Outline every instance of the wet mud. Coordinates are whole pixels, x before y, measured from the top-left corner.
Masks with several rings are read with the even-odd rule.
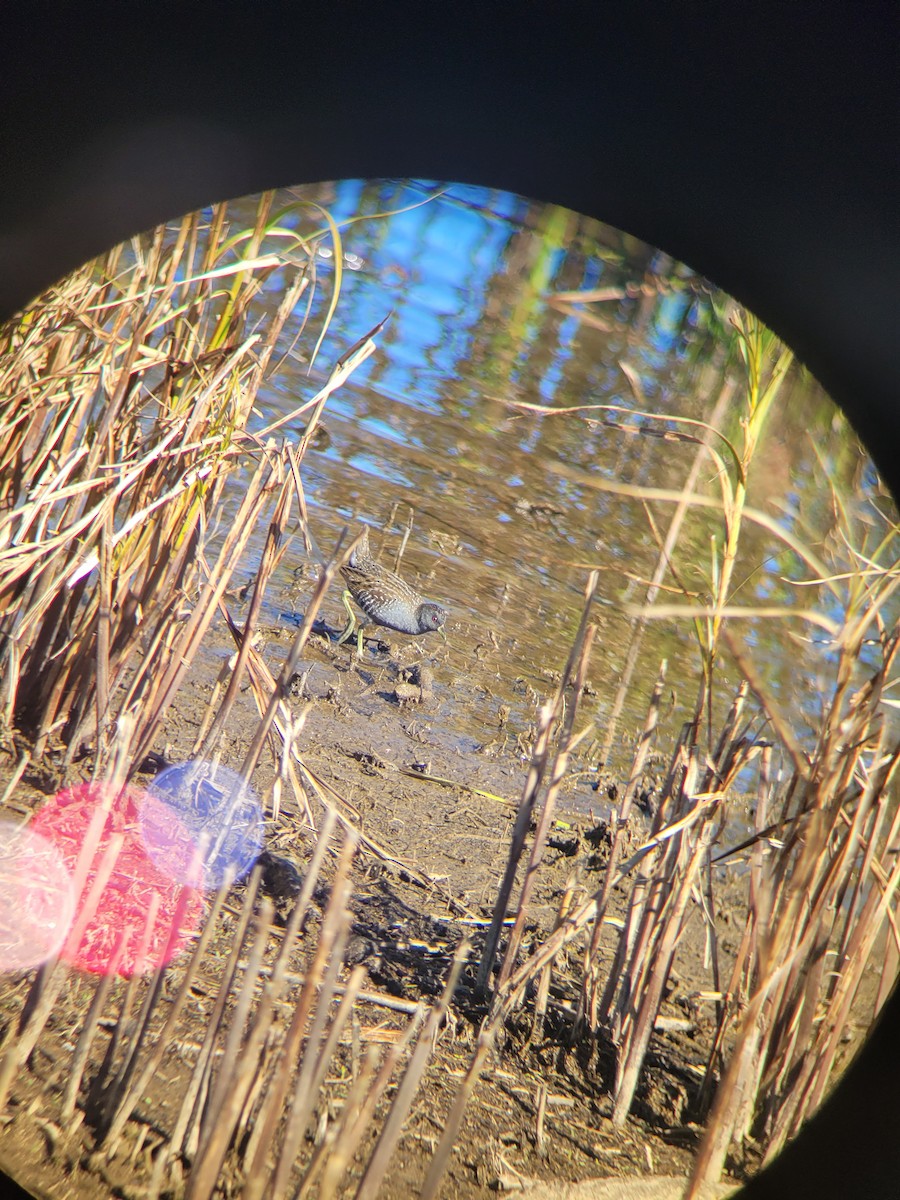
[[[359,1043],[392,1035],[419,1000],[431,1001],[441,992],[455,950],[465,936],[473,941],[472,953],[383,1194],[399,1197],[414,1195],[422,1181],[473,1049],[485,1005],[473,987],[474,968],[504,868],[533,731],[496,699],[494,723],[461,738],[447,714],[488,702],[499,661],[478,654],[471,632],[450,621],[447,642],[432,636],[413,639],[369,627],[360,660],[353,641],[338,647],[329,638],[341,624],[328,616],[311,639],[303,668],[291,685],[294,711],[308,710],[300,747],[304,764],[363,839],[354,870],[347,968],[362,962],[369,977],[358,1015]],[[547,1023],[538,1031],[524,1009],[512,1023],[501,1051],[491,1059],[467,1112],[442,1193],[449,1197],[477,1197],[532,1181],[686,1173],[700,1134],[691,1114],[714,1015],[699,997],[709,987],[699,919],[689,925],[632,1117],[622,1130],[611,1123],[612,1052],[601,1043],[569,1044],[567,1019],[576,1001],[580,950],[555,974]],[[202,1040],[217,985],[196,996],[130,1131],[131,1155],[111,1161],[93,1151],[89,1119],[67,1131],[53,1125],[54,1100],[66,1081],[59,1077],[90,993],[89,982],[75,977],[16,1088],[4,1139],[3,1166],[51,1196],[138,1195],[152,1157],[151,1146],[170,1124],[193,1053]],[[605,818],[621,780],[597,763],[590,738],[570,761],[549,846],[529,913],[525,950],[551,930],[563,892],[573,879],[584,893],[598,886],[608,844]],[[268,821],[261,887],[275,902],[276,922],[283,923],[300,888],[315,837],[305,812],[288,797],[276,822]],[[233,648],[224,630],[215,632],[168,715],[151,768],[188,758],[217,674]],[[723,953],[736,949],[743,920],[744,879],[723,879],[719,917]],[[239,767],[258,717],[248,692],[235,707],[226,735],[225,761]],[[296,631],[288,621],[264,629],[262,653],[275,671]],[[16,794],[36,806],[54,783],[51,770],[33,773]],[[3,1006],[8,1023],[22,1002],[27,980],[5,980]],[[236,885],[219,939],[225,956],[245,884]],[[274,765],[262,764],[256,782],[263,794]],[[548,1091],[539,1137],[537,1127],[538,1093]],[[642,839],[645,817],[636,812],[632,837]],[[333,1080],[333,1104],[339,1106],[346,1083]],[[315,946],[315,918],[299,951]],[[552,689],[556,667],[546,663],[547,695]],[[652,805],[652,779],[642,791],[646,808]],[[739,1174],[753,1166],[749,1160],[731,1166]],[[535,710],[545,697],[535,692],[530,701]],[[311,795],[314,816],[322,810]]]

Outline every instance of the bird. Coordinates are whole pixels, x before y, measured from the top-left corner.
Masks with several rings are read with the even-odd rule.
[[[355,602],[370,622],[398,632],[415,635],[438,631],[445,637],[443,626],[447,618],[447,612],[441,605],[426,599],[401,577],[372,558],[369,547],[368,527],[365,527],[359,543],[352,552],[347,563],[340,568],[347,585],[342,597],[349,618],[347,626],[337,640],[338,646],[350,638],[357,626],[357,618],[350,601]],[[362,622],[357,631],[357,657],[362,657],[363,628],[369,622]]]

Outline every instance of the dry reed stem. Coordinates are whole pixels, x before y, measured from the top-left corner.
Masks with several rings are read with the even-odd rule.
[[[143,718],[135,751],[135,764],[140,763],[150,750],[165,711],[180,686],[208,628],[218,604],[228,585],[232,574],[238,565],[246,543],[267,499],[267,492],[281,483],[256,471],[244,497],[234,525],[227,536],[218,560],[202,589],[196,605],[170,655],[168,668],[164,671],[158,685],[151,685],[150,697],[147,701],[147,715]]]
[[[361,964],[353,968],[336,1013],[331,1021],[327,1037],[323,1037],[329,1009],[336,993],[336,977],[341,968],[349,934],[349,922],[335,943],[331,961],[318,999],[316,1016],[311,1027],[301,1069],[298,1071],[279,1156],[270,1193],[274,1200],[280,1200],[287,1195],[290,1175],[317,1103],[321,1101],[321,1093],[327,1071],[358,998],[358,994],[367,972]]]
[[[647,622],[643,611],[634,620],[618,686],[610,714],[600,756],[604,762],[608,760],[615,738],[619,718],[624,707],[638,658]],[[684,499],[676,503],[664,541],[660,542],[659,555],[643,601],[643,610],[654,605],[668,570],[673,569],[673,555],[689,510],[688,502]],[[707,458],[706,449],[712,437],[721,435],[717,432],[733,399],[734,385],[728,380],[722,388],[704,431],[705,444],[699,445],[685,480],[684,489],[685,497],[694,494],[701,468]],[[648,519],[653,530],[655,528],[648,508]]]
[[[154,1003],[154,987],[151,983],[144,991],[144,997],[137,1017],[126,1025],[121,1020],[117,1023],[115,1045],[124,1047],[122,1057],[111,1086],[106,1084],[114,1060],[111,1055],[106,1058],[91,1090],[91,1106],[95,1108],[95,1099],[99,1097],[101,1102],[96,1107],[103,1108],[102,1100],[117,1092],[129,1075],[133,1067],[141,1038]],[[147,906],[141,937],[135,957],[135,968],[132,978],[136,986],[130,991],[132,997],[136,994],[138,981],[143,982],[150,967],[149,951],[160,903],[158,894],[153,894]],[[106,1085],[106,1096],[101,1096],[101,1088]],[[130,1015],[130,1000],[125,1009]],[[103,1114],[100,1119],[101,1123],[106,1119]]]
[[[576,639],[578,656],[572,681],[572,698],[566,709],[537,826],[534,833],[531,850],[516,908],[514,920],[497,980],[496,988],[501,989],[509,978],[517,960],[538,869],[542,860],[555,810],[556,799],[567,769],[570,755],[589,730],[590,725],[577,736],[573,736],[573,725],[586,677],[595,628],[583,622]],[[594,574],[588,586],[585,618],[588,613],[596,578]],[[565,681],[570,679],[571,662],[562,676]]]
[[[134,1021],[132,1014],[141,978],[136,971],[128,979],[118,1009],[118,1014],[112,1026],[111,1033],[102,1061],[89,1086],[85,1103],[85,1111],[102,1110],[102,1092],[113,1072],[113,1068],[118,1058],[120,1050],[124,1045],[127,1049],[128,1040]],[[145,922],[144,933],[146,937],[147,926]]]
[[[365,1101],[375,1089],[375,1076],[380,1052],[378,1046],[370,1045],[343,1103],[337,1119],[330,1124],[324,1137],[315,1150],[301,1184],[295,1194],[297,1200],[304,1200],[318,1182],[318,1200],[328,1200],[336,1195],[340,1182],[358,1145],[358,1140],[350,1135],[356,1130],[357,1118],[364,1106]]]
[[[152,1009],[159,999],[168,968],[164,967],[157,971],[151,992],[153,1004],[148,1004],[146,1015],[135,1038],[135,1048],[127,1072],[123,1071],[110,1095],[103,1126],[98,1136],[98,1142],[107,1142],[114,1154],[116,1142],[167,1051],[175,1031],[178,1019],[195,981],[216,925],[230,881],[218,889],[212,908],[205,918],[203,928],[186,965],[177,992],[170,1002],[165,1020],[140,1072],[136,1073],[137,1056],[142,1042],[148,1037],[148,1024]],[[163,958],[164,963],[169,962],[180,932],[180,923],[189,894],[189,889],[184,888],[173,918],[169,944]]]
[[[434,1200],[441,1181],[446,1171],[453,1148],[457,1141],[464,1114],[495,1041],[500,1023],[494,1019],[484,1022],[478,1036],[476,1047],[465,1076],[458,1090],[445,1122],[444,1131],[433,1157],[420,1193],[420,1200]],[[362,1200],[358,1192],[356,1200]]]
[[[768,824],[773,792],[772,765],[773,746],[769,744],[762,747],[755,813],[756,834],[746,844],[752,847],[749,884],[748,914],[723,1001],[717,1001],[717,1019],[715,1032],[709,1051],[697,1103],[698,1113],[708,1114],[711,1096],[722,1073],[723,1049],[726,1034],[734,1014],[739,1012],[750,989],[750,977],[758,951],[759,931],[767,929],[769,922],[769,897],[763,870],[763,837],[777,828]]]
[[[222,976],[198,1055],[184,1092],[168,1145],[157,1157],[150,1189],[158,1189],[172,1160],[178,1154],[189,1160],[196,1155],[206,1098],[209,1094],[215,1046],[221,1036],[226,1004],[235,984],[240,966],[240,954],[253,912],[261,873],[257,870],[251,875],[232,940],[232,949],[222,968]],[[217,906],[220,896],[223,905],[226,897],[226,887],[222,885],[216,899]]]
[[[303,881],[302,888],[286,925],[276,961],[271,969],[261,969],[261,976],[268,972],[269,980],[263,1002],[271,1010],[283,998],[287,987],[302,989],[307,981],[306,975],[297,977],[288,971],[290,957],[305,926],[313,893],[318,883],[322,866],[328,853],[335,826],[335,815],[327,812]],[[264,1155],[274,1136],[273,1109],[265,1095],[259,1107],[244,1155],[244,1162],[252,1164],[249,1173],[251,1179],[255,1177],[257,1161],[262,1164]]]
[[[541,859],[555,800],[572,746],[572,729],[585,676],[594,629],[588,626],[588,618],[597,583],[597,573],[592,571],[587,584],[581,619],[568,660],[553,700],[544,705],[540,713],[529,768],[523,785],[504,875],[499,888],[475,982],[476,992],[486,994],[519,863],[523,853],[537,800],[549,772],[550,780],[533,844],[531,860],[526,875],[513,929],[497,987],[502,986],[509,977],[521,937],[525,914],[536,871]],[[552,762],[550,749],[554,728],[562,720],[563,726]],[[565,696],[574,677],[578,682],[567,708]]]
[[[211,753],[214,749],[239,689],[251,650],[250,640],[262,603],[265,588],[274,566],[280,556],[279,550],[289,513],[289,498],[288,481],[284,480],[269,530],[255,583],[249,611],[242,632],[238,637],[236,624],[229,618],[229,626],[238,643],[238,655],[222,705],[204,739],[205,753]],[[374,338],[384,325],[383,321],[342,355],[333,369],[325,386],[305,407],[312,407],[312,412],[297,450],[287,445],[284,450],[303,512],[302,491],[299,468],[327,400],[375,350]],[[326,590],[335,572],[352,551],[355,543],[347,549],[344,556],[325,565],[326,572],[331,571],[326,580],[321,579],[310,603],[304,623],[296,638],[263,716],[257,739],[267,734],[275,715],[269,709],[277,694],[278,701],[284,701],[284,681],[292,678]],[[252,748],[245,762],[245,777],[250,777],[246,768],[253,754]]]
[[[781,807],[787,838],[766,871],[761,864],[752,877],[751,918],[760,931],[746,975],[750,992],[733,1055],[719,1086],[692,1178],[692,1189],[720,1174],[728,1145],[761,1128],[768,1157],[772,1157],[823,1097],[867,960],[894,904],[900,873],[889,849],[900,830],[897,812],[886,832],[884,795],[900,762],[900,744],[891,741],[879,716],[879,703],[898,651],[898,634],[885,635],[881,667],[851,696],[849,659],[858,653],[859,644],[844,649],[831,702],[823,715],[817,748],[810,764],[786,783]],[[837,954],[832,968],[826,975],[825,960],[830,952]],[[853,622],[858,632],[869,624],[862,616]]]
[[[552,962],[544,966],[539,976],[535,997],[534,1008],[535,1019],[533,1029],[529,1037],[529,1042],[542,1034],[548,1006],[553,964]],[[574,874],[568,879],[559,904],[552,932],[554,933],[563,925],[571,910],[579,876]]]
[[[547,938],[513,973],[504,988],[504,992],[495,999],[498,1019],[507,1017],[521,1002],[526,988],[571,942],[580,936],[585,927],[595,920],[602,919],[620,929],[621,922],[605,915],[600,905],[602,886],[568,915],[558,929]],[[687,815],[656,833],[638,847],[621,867],[614,881],[614,887],[625,881],[638,864],[650,853],[701,819],[707,812],[706,805],[699,805]]]
[[[302,764],[302,759],[297,745],[311,707],[309,702],[295,715],[285,699],[278,702],[277,714],[271,722],[281,744],[280,752],[271,728],[268,735],[273,755],[279,767],[272,791],[271,820],[278,821],[280,809],[280,789],[285,779],[290,783],[311,829],[316,828],[306,792],[297,775],[294,764]],[[252,692],[260,717],[265,716],[270,700],[279,686],[260,653],[250,643],[247,664]],[[192,750],[192,758],[207,752],[207,740],[221,688],[221,680],[235,670],[236,660],[225,665],[208,703],[206,713]],[[224,602],[220,602],[220,611],[237,645],[243,646],[245,637]]]
[[[366,1088],[356,1090],[359,1100],[354,1104],[349,1094],[341,1113],[341,1124],[336,1131],[328,1155],[322,1155],[324,1171],[319,1193],[322,1199],[334,1193],[349,1163],[361,1144],[364,1135],[373,1119],[377,1103],[385,1093],[402,1059],[418,1033],[426,1016],[425,1006],[420,1001],[415,1007],[400,1037],[386,1052],[377,1075]],[[310,1186],[316,1182],[316,1163],[314,1157],[300,1195],[308,1193],[307,1178]],[[377,1048],[371,1045],[365,1059],[374,1061]],[[364,1076],[361,1069],[358,1079]]]
[[[84,1020],[72,1057],[69,1074],[60,1109],[60,1118],[63,1123],[69,1123],[74,1115],[79,1090],[94,1039],[98,1031],[101,1014],[113,983],[118,976],[118,971],[127,943],[133,933],[132,926],[126,926],[119,934],[108,969],[99,979],[87,1014]]]
[[[355,1194],[355,1200],[374,1200],[385,1177],[393,1151],[400,1137],[425,1069],[431,1057],[438,1033],[449,1011],[462,969],[470,951],[470,943],[465,938],[457,947],[445,987],[437,1004],[433,1006],[423,1026],[374,1150]]]
[[[117,715],[131,707],[138,714],[137,745],[144,751],[178,680],[170,665],[190,658],[197,642],[168,634],[175,612],[190,594],[197,571],[191,558],[217,510],[227,478],[240,461],[242,445],[255,440],[242,434],[261,382],[271,367],[277,340],[310,280],[308,248],[299,236],[280,226],[270,195],[261,198],[251,228],[235,232],[228,228],[225,205],[215,208],[208,224],[193,213],[172,229],[161,228],[77,272],[0,330],[0,422],[3,464],[17,466],[0,485],[0,592],[4,605],[0,642],[4,684],[2,707],[6,725],[18,717],[36,732],[36,754],[42,754],[51,733],[62,728],[71,756],[93,728],[99,773]],[[254,298],[269,275],[289,257],[292,245],[304,257],[264,334],[245,331]],[[358,364],[345,355],[323,391],[310,401],[316,411]],[[127,681],[140,644],[144,651],[134,679]],[[263,253],[274,237],[287,254]],[[375,348],[370,338],[359,350],[359,362]],[[209,612],[216,604],[208,592],[199,604]]]
[[[512,834],[506,868],[500,885],[476,978],[476,989],[480,995],[486,995],[490,978],[520,859],[524,851],[533,813],[547,767],[552,731],[557,714],[557,706],[547,702],[539,713],[531,760],[522,793]]]
[[[218,1078],[209,1095],[201,1129],[197,1158],[190,1175],[186,1194],[189,1200],[207,1200],[212,1194],[258,1064],[258,1058],[267,1029],[257,1024],[245,1032],[274,910],[270,899],[263,897],[254,920],[247,966],[236,1001]]]
[[[667,670],[667,662],[663,659],[651,697],[644,726],[634,758],[628,782],[614,817],[614,829],[600,902],[600,910],[605,912],[612,890],[613,880],[619,861],[625,831],[637,787],[642,777],[646,760],[655,737],[659,714],[659,707]],[[596,1029],[600,1020],[608,1021],[616,981],[620,975],[626,954],[627,940],[624,936],[619,939],[613,965],[601,1000],[597,967],[600,942],[603,929],[603,921],[597,921],[586,949],[582,966],[582,986],[579,1001],[579,1022],[587,1019],[589,1029]]]
[[[257,978],[268,939],[271,935],[272,906],[267,897],[258,898],[262,871],[257,863],[242,904],[242,916],[225,967],[225,994],[234,993],[235,1001],[230,1016],[226,1018],[224,1006],[218,1010],[217,1032],[226,1033],[222,1058],[223,1064],[218,1076],[211,1080],[199,1130],[199,1152],[203,1149],[204,1140],[208,1138],[230,1090],[231,1081],[229,1073],[236,1065],[249,1014],[253,1004]],[[249,945],[246,962],[240,956],[246,940]]]
[[[692,746],[668,817],[697,812],[700,819],[685,826],[684,832],[670,841],[667,853],[649,866],[650,888],[639,897],[642,910],[640,925],[626,960],[618,989],[618,999],[610,1015],[618,1052],[613,1121],[622,1124],[628,1112],[687,914],[687,906],[708,856],[709,847],[719,831],[716,824],[719,810],[735,778],[754,754],[756,749],[737,733],[746,689],[739,690],[720,737],[715,758],[700,781],[696,746]],[[663,820],[662,812],[672,794],[664,792],[657,821]]]
[[[690,853],[678,888],[671,893],[660,915],[660,922],[663,927],[651,952],[652,958],[630,990],[629,1001],[634,997],[636,1010],[632,1018],[630,1012],[623,1021],[622,1047],[617,1062],[613,1123],[621,1127],[627,1118],[669,976],[695,878],[713,833],[708,816],[700,825],[700,833]]]
[[[202,749],[204,756],[212,756],[226,724],[242,683],[251,649],[251,641],[261,607],[265,591],[275,564],[289,514],[290,494],[290,480],[286,477],[282,482],[278,498],[270,524],[255,581],[250,604],[238,644],[237,657],[231,672],[228,686],[217,713],[205,738]]]
[[[614,1118],[620,1124],[626,1117],[692,896],[700,898],[707,922],[707,938],[713,954],[713,976],[719,978],[713,925],[714,903],[708,848],[718,833],[718,811],[730,785],[752,754],[736,733],[742,697],[738,697],[714,752],[712,748],[712,701],[713,673],[722,621],[739,610],[728,602],[743,520],[756,518],[746,507],[747,476],[767,416],[791,362],[790,352],[778,348],[769,334],[752,319],[735,317],[738,342],[747,368],[747,417],[742,426],[742,445],[738,451],[717,431],[705,426],[706,452],[717,462],[721,509],[725,520],[721,558],[713,560],[712,604],[690,607],[690,615],[707,618],[705,628],[697,623],[704,671],[693,722],[684,730],[680,749],[672,763],[653,830],[668,829],[667,844],[645,862],[630,902],[628,923],[619,943],[616,963],[599,1006],[596,978],[588,972],[594,955],[586,955],[580,1012],[588,1012],[594,1023],[600,1015],[610,1027],[619,1050]],[[591,948],[596,951],[618,857],[615,837],[604,889],[576,913],[576,924],[591,910],[596,922]],[[675,525],[683,518],[688,504],[707,502],[685,493],[666,495],[662,489],[641,489],[643,498],[674,499],[680,504]],[[702,779],[697,737],[703,716],[708,722],[710,764]],[[836,634],[835,622],[812,611],[801,614]],[[719,438],[731,457],[721,458],[709,443],[711,434]],[[803,546],[796,547],[802,559],[818,569],[819,563]],[[512,988],[504,1002],[512,1002],[526,981],[521,972],[515,978],[521,988]],[[559,931],[549,939],[559,949],[572,934]],[[552,962],[552,953],[534,956],[529,967]],[[666,437],[697,442],[690,435],[665,433]],[[674,547],[674,538],[665,549],[668,560]]]
[[[791,957],[782,962],[752,999],[742,1015],[742,1029],[748,1036],[739,1036],[728,1067],[717,1090],[712,1112],[696,1159],[683,1200],[695,1200],[702,1189],[703,1181],[720,1175],[738,1112],[752,1107],[754,1097],[750,1089],[754,1072],[750,1068],[756,1058],[756,1071],[766,1029],[760,1023],[762,1010],[770,992],[781,985],[797,959],[810,948],[814,940],[814,931],[809,931],[803,939],[793,947]]]
[[[14,1036],[6,1042],[0,1067],[0,1112],[5,1108],[16,1072],[29,1058],[45,1025],[65,980],[65,972],[58,956],[39,970],[23,1013],[23,1020]],[[112,833],[98,865],[94,879],[68,935],[64,951],[71,954],[77,949],[88,925],[95,915],[97,907],[114,869],[125,838],[125,833]]]
[[[307,1024],[311,1014],[316,1011],[318,992],[327,967],[335,949],[347,935],[345,910],[349,895],[349,870],[356,847],[356,841],[352,834],[345,838],[340,853],[330,899],[323,918],[323,922],[315,953],[296,1003],[290,1024],[283,1038],[280,1063],[269,1084],[256,1117],[256,1125],[259,1133],[256,1151],[247,1168],[246,1200],[253,1200],[266,1194],[267,1180],[271,1179],[266,1163],[266,1157],[275,1144],[276,1131],[282,1119],[289,1090],[291,1073],[301,1061],[301,1047],[307,1035]],[[339,965],[342,955],[334,953],[335,971]]]
[[[250,746],[245,756],[240,773],[243,778],[249,778],[258,762],[262,749],[279,709],[288,696],[291,682],[300,662],[320,605],[338,570],[338,564],[344,558],[334,559],[322,569],[302,623],[288,652]],[[340,550],[343,534],[336,548],[336,555]],[[349,556],[355,542],[346,550]]]

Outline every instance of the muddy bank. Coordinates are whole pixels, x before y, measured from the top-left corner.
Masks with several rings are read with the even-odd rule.
[[[511,729],[499,704],[496,725],[463,742],[449,730],[445,716],[488,688],[486,669],[460,670],[461,647],[451,640],[370,639],[359,662],[349,648],[314,637],[292,701],[296,713],[307,710],[302,757],[323,791],[365,837],[354,871],[347,967],[362,962],[369,974],[357,1017],[360,1043],[390,1037],[417,1001],[438,996],[461,938],[473,938],[473,954],[402,1141],[386,1194],[407,1197],[421,1184],[457,1088],[467,1067],[484,1005],[472,988],[474,965],[507,858],[514,808],[524,778],[529,729]],[[699,921],[692,921],[679,957],[632,1119],[620,1130],[610,1122],[611,1056],[603,1045],[567,1045],[563,1019],[577,999],[578,956],[555,975],[548,1020],[539,1034],[523,1015],[477,1085],[443,1187],[444,1196],[472,1197],[534,1179],[550,1181],[687,1173],[699,1133],[691,1114],[713,1017],[699,995],[709,988]],[[30,1071],[17,1081],[4,1143],[4,1166],[52,1195],[129,1195],[151,1162],[153,1135],[169,1127],[192,1055],[201,1042],[217,987],[197,996],[131,1129],[132,1153],[124,1162],[93,1154],[90,1126],[61,1130],[52,1116],[68,1058],[65,1045],[82,1018],[92,985],[75,977],[41,1041]],[[526,944],[537,944],[552,927],[563,891],[574,878],[585,893],[596,887],[608,842],[601,817],[617,784],[592,758],[589,749],[570,760],[557,821],[530,912]],[[277,924],[289,912],[314,841],[306,814],[287,797],[277,822],[268,822],[262,890],[275,900]],[[223,630],[217,632],[167,717],[158,752],[171,762],[188,758],[220,665],[231,651]],[[733,950],[743,919],[744,887],[741,876],[723,877],[719,913],[723,951]],[[238,767],[258,718],[248,693],[234,710],[227,734],[227,759]],[[53,777],[33,771],[14,794],[18,812],[40,804]],[[264,655],[276,666],[294,630],[283,624],[266,629]],[[216,941],[226,955],[245,885],[237,885]],[[3,1006],[9,1020],[23,1001],[27,980],[5,980]],[[336,1077],[331,1090],[337,1107],[347,1083]],[[644,835],[643,817],[636,814],[634,839]],[[304,945],[314,946],[316,920],[312,921]],[[259,768],[262,791],[272,764]],[[545,1088],[539,1131],[538,1097]],[[322,811],[311,794],[313,816]]]

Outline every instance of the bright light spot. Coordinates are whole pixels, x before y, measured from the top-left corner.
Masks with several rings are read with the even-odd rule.
[[[29,828],[2,822],[0,826],[0,971],[26,970],[39,966],[59,952],[70,928],[75,908],[74,887],[68,870],[61,855],[50,841]]]
[[[35,813],[28,830],[51,843],[73,879],[85,879],[75,906],[72,931],[61,950],[62,959],[81,969],[96,974],[110,973],[120,950],[116,973],[125,976],[149,972],[171,961],[195,932],[204,903],[196,885],[201,881],[199,868],[180,885],[162,873],[146,852],[140,833],[139,810],[142,794],[138,788],[126,787],[114,795],[107,785],[86,783],[62,791]],[[98,828],[93,822],[105,805],[108,809]],[[96,893],[100,873],[108,876],[105,885]],[[95,847],[91,847],[92,832],[98,834]],[[91,850],[89,861],[79,861]]]
[[[148,852],[161,871],[178,882],[190,882],[198,860],[201,865],[205,888],[216,888],[227,878],[240,878],[254,863],[262,847],[263,821],[261,806],[255,792],[236,772],[224,766],[198,760],[172,766],[162,771],[148,788],[141,803],[141,830]]]

